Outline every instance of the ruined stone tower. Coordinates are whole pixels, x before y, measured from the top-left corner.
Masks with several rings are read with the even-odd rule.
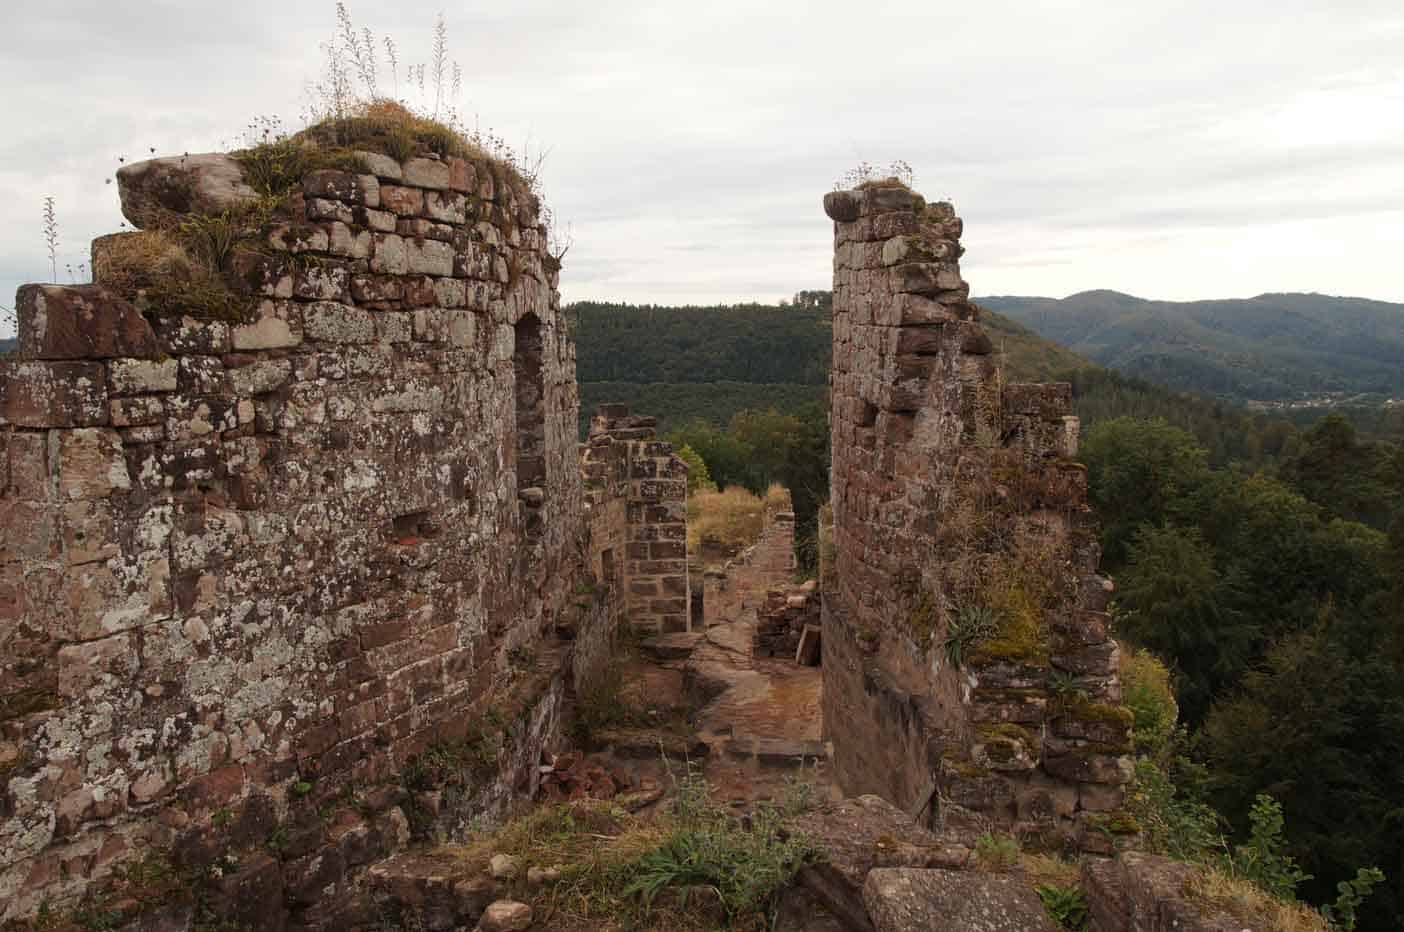
[[[534,195],[510,168],[488,158],[407,158],[362,151],[356,169],[300,172],[275,199],[250,187],[246,165],[222,155],[153,160],[119,173],[125,215],[141,230],[95,243],[95,285],[28,285],[19,292],[19,354],[0,365],[0,919],[32,912],[41,900],[62,901],[127,862],[160,853],[183,868],[251,849],[227,885],[235,906],[333,910],[354,869],[403,843],[408,830],[401,775],[430,742],[450,740],[487,767],[456,795],[464,815],[486,812],[533,786],[542,746],[554,736],[570,666],[544,632],[569,628],[578,663],[608,655],[605,611],[580,594],[584,539],[574,356]],[[247,229],[218,271],[237,274],[251,300],[243,313],[211,313],[206,291],[156,230],[222,232],[239,222]],[[351,791],[390,785],[334,833],[316,814]],[[149,277],[117,279],[135,252],[155,256]],[[299,840],[270,861],[264,841],[278,830]]]
[[[834,222],[834,339],[832,373],[832,454],[833,558],[824,581],[824,720],[839,781],[846,794],[877,793],[918,814],[938,815],[942,798],[978,810],[1017,832],[1093,849],[1104,848],[1130,774],[1130,712],[1121,706],[1116,643],[1108,638],[1106,607],[1111,584],[1094,573],[1100,551],[1085,501],[1085,472],[1075,460],[1078,430],[1067,385],[1005,385],[959,270],[961,223],[949,203],[930,203],[893,179],[827,195],[823,206]]]

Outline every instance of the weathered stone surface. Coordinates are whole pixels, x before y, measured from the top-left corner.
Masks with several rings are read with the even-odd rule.
[[[56,427],[81,427],[106,424],[109,416],[105,370],[101,364],[88,362],[43,362],[0,358],[0,423],[33,428]]]
[[[25,340],[52,359],[0,359],[0,700],[16,714],[0,733],[0,924],[92,893],[125,862],[152,852],[200,870],[225,851],[241,852],[238,870],[224,874],[211,904],[247,899],[257,909],[227,913],[253,929],[363,927],[375,919],[374,902],[357,898],[375,860],[435,833],[501,814],[512,799],[534,794],[543,749],[559,746],[567,686],[584,692],[604,668],[623,612],[590,583],[577,440],[574,359],[555,290],[538,276],[544,244],[531,203],[506,201],[471,218],[465,192],[442,193],[439,180],[482,186],[469,166],[415,168],[406,189],[398,163],[367,160],[368,172],[309,174],[244,269],[262,303],[238,322],[164,316],[151,325],[96,287],[26,289]],[[161,165],[123,172],[129,213],[170,222],[189,210],[222,210],[248,193],[219,171],[235,163],[222,157],[198,178]],[[471,927],[500,890],[446,877],[441,864],[384,876],[428,928]],[[472,736],[501,752],[464,792],[399,791],[399,775],[435,744]],[[625,515],[634,487],[618,484],[618,525],[685,536],[685,503],[659,495],[631,523]],[[378,204],[396,187],[429,197],[435,216],[400,217]],[[494,231],[490,261],[454,269],[453,253],[485,227]],[[684,586],[666,600],[684,618],[686,559],[658,560]],[[569,614],[574,641],[567,646],[549,634]],[[278,859],[243,854],[262,849],[277,830]],[[391,233],[404,218],[423,241]]]
[[[1043,762],[1044,769],[1053,775],[1072,782],[1089,783],[1124,784],[1129,782],[1134,774],[1134,768],[1129,757],[1120,755],[1099,753],[1094,749],[1074,747],[1063,748],[1051,747]]]
[[[403,179],[405,184],[423,188],[440,189],[449,188],[451,176],[449,166],[441,161],[422,158],[413,158],[403,164]]]
[[[648,729],[616,728],[598,731],[594,736],[594,740],[603,747],[609,747],[617,757],[632,759],[656,759],[661,754],[675,760],[698,760],[710,754],[710,747],[698,737],[686,737]]]
[[[850,222],[858,219],[861,207],[861,198],[853,192],[847,191],[833,191],[824,196],[824,209],[830,218],[842,222]]]
[[[324,198],[342,201],[374,208],[380,205],[380,186],[375,174],[360,174],[331,170],[319,170],[308,173],[303,180],[303,192],[310,198]]]
[[[415,241],[405,241],[407,271],[411,273],[446,277],[453,275],[453,255],[452,248],[449,244],[433,240]]]
[[[483,932],[524,932],[531,927],[533,920],[533,910],[528,904],[507,900],[500,900],[488,906],[479,921],[479,929]]]
[[[178,363],[175,359],[154,360],[137,359],[115,359],[108,365],[109,390],[112,395],[128,395],[176,391]]]
[[[19,351],[22,358],[53,360],[122,357],[155,357],[160,351],[152,327],[130,303],[98,285],[25,285],[18,290],[17,301]]]
[[[815,840],[827,853],[826,862],[817,866],[821,872],[835,875],[853,896],[859,896],[868,873],[877,861],[879,839],[933,849],[941,846],[941,840],[928,830],[918,825],[904,812],[878,796],[866,795],[825,806],[801,815],[793,822],[796,830]]]
[[[384,154],[358,150],[355,155],[367,172],[374,175],[383,180],[400,180],[402,176],[402,170],[399,162],[393,158]]]
[[[1270,932],[1268,930],[1223,913],[1216,913],[1190,901],[1183,892],[1195,869],[1191,865],[1137,852],[1125,852],[1112,859],[1085,858],[1082,867],[1082,885],[1087,895],[1091,932]]]
[[[367,311],[351,306],[327,302],[319,302],[307,306],[303,311],[304,336],[308,339],[336,343],[367,343],[375,340],[375,329],[372,315]]]
[[[864,900],[877,932],[924,932],[935,929],[958,929],[964,932],[1057,932],[1057,927],[1048,916],[1038,896],[1022,878],[999,874],[901,868],[878,868],[870,872],[864,887]]]
[[[257,192],[244,181],[241,167],[233,157],[223,152],[151,159],[124,166],[117,173],[118,191],[123,214],[137,229],[146,229],[172,214],[181,215],[192,213],[216,214],[258,197]]]
[[[519,872],[518,861],[513,857],[506,854],[499,853],[492,856],[489,863],[489,873],[495,881],[509,881],[515,879]]]
[[[263,350],[295,347],[302,343],[301,310],[286,305],[265,302],[255,322],[234,327],[231,336],[232,347],[237,350]]]

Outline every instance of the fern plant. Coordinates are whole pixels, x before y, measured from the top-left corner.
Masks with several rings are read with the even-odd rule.
[[[1087,902],[1084,892],[1076,886],[1061,886],[1054,884],[1042,884],[1035,888],[1048,914],[1061,928],[1073,932],[1086,932],[1090,922]]]

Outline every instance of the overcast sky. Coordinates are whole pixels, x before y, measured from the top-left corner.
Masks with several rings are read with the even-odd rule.
[[[519,143],[547,144],[546,194],[576,234],[562,277],[562,296],[663,303],[773,300],[830,282],[830,229],[820,199],[858,161],[911,163],[919,191],[953,200],[966,222],[964,271],[976,294],[1062,295],[1097,287],[1168,299],[1249,296],[1266,291],[1317,291],[1404,302],[1404,4],[1396,0],[1213,0],[1073,2],[647,2],[455,2],[350,3],[356,22],[397,40],[403,62],[427,58],[432,20],[442,8],[464,79],[460,107]],[[0,192],[8,220],[0,229],[0,304],[23,282],[49,278],[41,227],[42,198],[54,195],[61,228],[59,267],[84,260],[89,238],[119,228],[115,186],[106,185],[119,159],[237,146],[251,117],[275,114],[294,130],[335,20],[333,3],[297,1],[51,0],[8,4],[0,31],[0,77],[6,132],[0,143]]]

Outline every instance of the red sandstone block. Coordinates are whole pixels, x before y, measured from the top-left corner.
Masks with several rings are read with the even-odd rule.
[[[0,564],[24,560],[48,560],[58,555],[60,542],[59,525],[60,515],[56,507],[43,502],[33,502],[10,498],[0,498]]]
[[[61,286],[32,284],[23,286],[18,290],[16,312],[18,320],[19,353],[22,358],[54,360],[120,357],[155,357],[160,351],[152,327],[131,304],[98,285]]]
[[[286,781],[297,773],[297,761],[295,757],[282,757],[264,756],[256,759],[246,767],[246,773],[249,784],[253,786],[272,786]]]
[[[187,783],[180,795],[196,808],[209,811],[223,808],[244,794],[244,771],[240,765],[229,765],[210,772]]]
[[[56,469],[58,476],[58,491],[61,498],[70,501],[106,498],[114,490],[131,488],[131,483],[120,437],[115,431],[86,428],[58,432],[58,458]]]
[[[429,654],[444,654],[458,646],[458,626],[454,624],[446,624],[432,629],[419,635],[419,640]]]
[[[337,744],[316,758],[316,772],[321,779],[348,772],[356,761],[365,755],[371,746],[367,737],[361,736]]]
[[[423,192],[416,188],[393,185],[381,185],[380,190],[381,207],[401,217],[415,217],[421,215],[423,211]]]
[[[348,738],[356,737],[369,731],[380,721],[386,706],[385,701],[373,699],[359,704],[344,711],[338,718],[338,728],[341,734]]]
[[[359,631],[361,648],[367,650],[381,647],[402,640],[411,634],[411,626],[408,618],[391,621],[363,626]]]
[[[333,721],[324,721],[303,729],[297,736],[295,740],[295,748],[299,758],[315,756],[321,754],[331,747],[340,739],[337,722]]]
[[[944,345],[944,330],[940,324],[932,325],[916,325],[904,326],[897,330],[897,335],[895,351],[899,354],[932,355],[939,353]]]
[[[455,191],[466,193],[475,193],[477,186],[476,170],[473,164],[461,158],[454,157],[447,160],[449,171],[449,178],[448,187]]]
[[[22,427],[85,427],[107,424],[109,416],[105,367],[99,363],[30,361],[0,358],[0,426],[7,423]]]

